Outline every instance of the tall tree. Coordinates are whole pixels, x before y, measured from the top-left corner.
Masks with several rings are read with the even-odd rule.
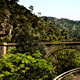
[[[39,18],[41,16],[41,12],[40,12],[37,13]]]
[[[8,0],[11,1],[9,2],[13,4],[19,2],[19,0]]]
[[[48,21],[48,17],[46,16],[45,15],[43,20],[46,22]]]
[[[29,8],[32,13],[34,9],[32,5],[31,4]]]

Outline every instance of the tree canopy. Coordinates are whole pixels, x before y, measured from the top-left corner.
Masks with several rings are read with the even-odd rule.
[[[34,9],[34,8],[31,4],[29,8],[32,13]]]
[[[54,69],[52,63],[47,61],[48,60],[46,60],[40,57],[42,56],[40,52],[38,51],[32,55],[31,56],[29,52],[23,53],[25,54],[19,53],[14,53],[16,52],[16,48],[11,48],[11,50],[9,50],[5,57],[2,59],[0,59],[0,79],[7,80],[51,80],[52,78],[53,76],[54,78],[54,73],[53,75]]]

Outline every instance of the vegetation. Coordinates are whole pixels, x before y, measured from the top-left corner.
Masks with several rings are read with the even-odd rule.
[[[61,30],[56,27],[57,24],[58,26],[58,23],[51,20],[50,20],[45,16],[43,19],[43,20],[38,17],[30,12],[34,11],[33,10],[33,6],[29,6],[30,10],[26,9],[25,7],[18,4],[18,0],[1,0],[0,3],[0,21],[1,23],[4,22],[5,18],[7,20],[6,22],[7,24],[4,30],[7,29],[5,33],[7,34],[3,35],[0,35],[0,40],[6,42],[14,42],[18,44],[16,48],[9,49],[8,53],[6,54],[4,58],[0,59],[0,79],[7,80],[27,80],[50,80],[61,73],[70,69],[75,68],[80,66],[80,52],[76,50],[70,49],[64,45],[57,45],[59,46],[54,45],[55,49],[47,56],[46,57],[45,45],[40,44],[38,43],[47,41],[52,42],[56,42],[65,41],[69,40],[69,37],[65,29]],[[11,37],[9,37],[9,31],[7,31],[9,26],[7,25],[12,25],[13,27],[13,29],[11,33]],[[1,32],[3,30],[3,26],[2,28],[0,28]],[[62,24],[59,23],[61,26]],[[39,14],[41,14],[40,11]],[[78,38],[80,37],[79,35]],[[64,25],[64,22],[63,23]]]
[[[53,63],[49,62],[41,57],[42,55],[39,51],[35,51],[37,52],[32,55],[31,56],[29,52],[23,53],[25,54],[19,53],[14,53],[16,52],[16,48],[15,47],[10,50],[8,52],[6,56],[7,57],[5,57],[2,59],[0,59],[0,79],[7,80],[15,80],[13,79],[18,80],[46,80],[44,79],[48,80],[51,79],[52,75],[54,78],[53,71],[54,69],[52,64]]]
[[[80,21],[75,21],[64,18],[58,19],[54,17],[48,17],[48,22],[52,20],[53,21],[54,21],[57,27],[61,30],[63,30],[63,29],[68,33],[69,37],[73,39],[74,40],[75,39],[76,40],[80,40]],[[42,16],[41,18],[43,18]]]
[[[59,46],[54,45],[54,47],[57,47],[53,50],[55,51],[50,52],[50,54],[49,55],[45,55],[45,59],[46,57],[48,61],[49,59],[50,63],[51,61],[55,69],[55,73],[56,71],[58,75],[66,71],[76,68],[80,67],[80,52],[74,49],[68,49],[70,48],[64,45],[57,45]]]
[[[31,12],[34,10],[33,6],[31,4],[29,8]]]
[[[48,21],[48,17],[46,16],[45,15],[43,20],[46,22]]]
[[[55,63],[56,65],[56,70],[58,73],[59,74],[63,73],[64,72],[75,68],[80,67],[80,52],[75,50],[65,49],[58,52],[58,53],[54,55],[57,59],[57,63]]]
[[[12,34],[13,36],[11,40],[13,40],[10,42],[15,42],[14,37],[17,37],[13,35],[16,35],[16,33],[14,33],[16,29],[19,29],[17,28],[21,29],[25,27],[27,32],[29,31],[33,34],[38,35],[40,39],[38,40],[43,41],[51,41],[56,40],[56,41],[61,40],[61,41],[66,40],[64,36],[62,36],[61,32],[59,30],[55,25],[56,24],[52,24],[52,25],[47,23],[39,18],[35,15],[33,15],[30,11],[31,11],[33,10],[33,6],[30,6],[30,10],[29,12],[29,10],[25,8],[25,7],[20,5],[17,3],[14,5],[11,4],[9,0],[8,2],[5,0],[1,1],[5,3],[2,3],[6,6],[0,5],[1,6],[3,7],[0,7],[1,11],[2,10],[0,14],[1,14],[1,18],[0,19],[1,21],[5,19],[5,18],[9,21],[7,22],[13,25],[13,33]],[[11,14],[8,19],[7,15],[8,16],[9,15],[5,13],[5,9],[7,9],[7,11]],[[46,22],[47,21],[47,17],[45,17]],[[43,34],[43,31],[45,31],[45,34]],[[47,37],[49,37],[49,39],[47,40]],[[3,14],[4,12],[4,16]]]

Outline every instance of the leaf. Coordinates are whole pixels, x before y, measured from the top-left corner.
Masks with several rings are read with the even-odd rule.
[[[29,67],[25,67],[26,71],[27,70],[31,69]]]
[[[20,64],[20,68],[25,68],[25,65],[24,64]]]
[[[0,78],[2,78],[4,75],[5,74],[0,74]]]

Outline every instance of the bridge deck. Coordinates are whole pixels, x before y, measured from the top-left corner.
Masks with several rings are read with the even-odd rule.
[[[79,46],[80,42],[80,41],[66,41],[62,42],[40,42],[40,43],[48,45],[46,44],[78,44]]]

